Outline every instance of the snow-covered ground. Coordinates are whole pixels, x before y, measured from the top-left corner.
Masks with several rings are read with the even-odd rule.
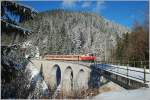
[[[124,77],[127,77],[127,66],[112,65],[110,64],[98,64],[98,66],[97,67],[110,72],[113,73],[117,74]],[[144,78],[144,69],[140,68],[130,67],[129,65],[128,70],[129,68],[128,73],[128,78],[133,79],[137,81],[143,82]],[[146,71],[146,81],[150,81],[150,73],[149,69],[146,69],[145,73]],[[134,70],[136,71],[133,71]]]
[[[94,97],[93,98],[93,99],[102,100],[150,100],[150,88],[140,88],[142,89],[130,90],[126,90],[118,91],[114,91],[102,93]]]
[[[104,100],[150,100],[150,88],[143,88],[132,90],[127,90],[116,84],[112,82],[110,82],[104,85],[105,86],[100,87],[99,92],[100,90],[100,94],[99,94],[96,96],[91,99]],[[110,91],[105,91],[108,90]]]
[[[61,90],[61,85],[60,83],[57,87],[57,88],[54,93],[53,98],[55,98]]]

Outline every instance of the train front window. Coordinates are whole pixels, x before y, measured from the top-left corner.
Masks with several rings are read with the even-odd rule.
[[[89,54],[89,56],[95,56],[93,54]]]

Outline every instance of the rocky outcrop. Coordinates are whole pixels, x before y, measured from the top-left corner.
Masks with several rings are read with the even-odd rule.
[[[6,99],[11,98],[11,99],[20,98],[24,99],[29,98],[27,99],[44,98],[48,98],[49,96],[49,92],[48,87],[45,82],[41,74],[42,72],[43,71],[38,71],[36,67],[30,62],[30,60],[25,58],[22,54],[20,47],[16,45],[12,46],[2,46],[1,65],[1,97],[2,99]]]

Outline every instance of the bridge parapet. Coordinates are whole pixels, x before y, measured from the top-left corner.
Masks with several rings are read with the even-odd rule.
[[[99,74],[100,74],[104,76],[108,79],[124,87],[124,88],[133,89],[134,89],[142,87],[148,87],[148,86],[150,80],[150,78],[149,74],[150,76],[149,70],[144,69],[142,70],[143,69],[129,67],[129,65],[125,66],[114,65],[110,64],[95,64],[97,65],[93,65]]]

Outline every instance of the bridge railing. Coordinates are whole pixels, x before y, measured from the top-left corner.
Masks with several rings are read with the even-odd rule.
[[[144,65],[146,68],[149,68],[149,61],[133,61],[121,60],[117,60],[115,61],[96,61],[94,62],[101,63],[113,64],[118,65],[129,65],[133,67],[143,68]]]
[[[125,62],[123,63],[119,61],[106,61],[108,62],[104,61],[95,61],[95,64],[101,64],[101,67],[100,67],[102,70],[109,71],[117,73],[121,75],[123,75],[127,77],[133,78],[138,80],[143,81],[143,83],[149,82],[150,80],[147,80],[147,75],[149,75],[150,73],[148,69],[145,69],[149,67],[146,67],[150,65],[148,65],[149,63],[149,61],[136,61],[132,62],[133,63],[135,63],[135,62],[140,64],[140,67],[134,68],[137,66],[131,67],[131,64],[130,66],[131,61]],[[140,76],[139,75],[143,77],[138,77],[136,76]]]

